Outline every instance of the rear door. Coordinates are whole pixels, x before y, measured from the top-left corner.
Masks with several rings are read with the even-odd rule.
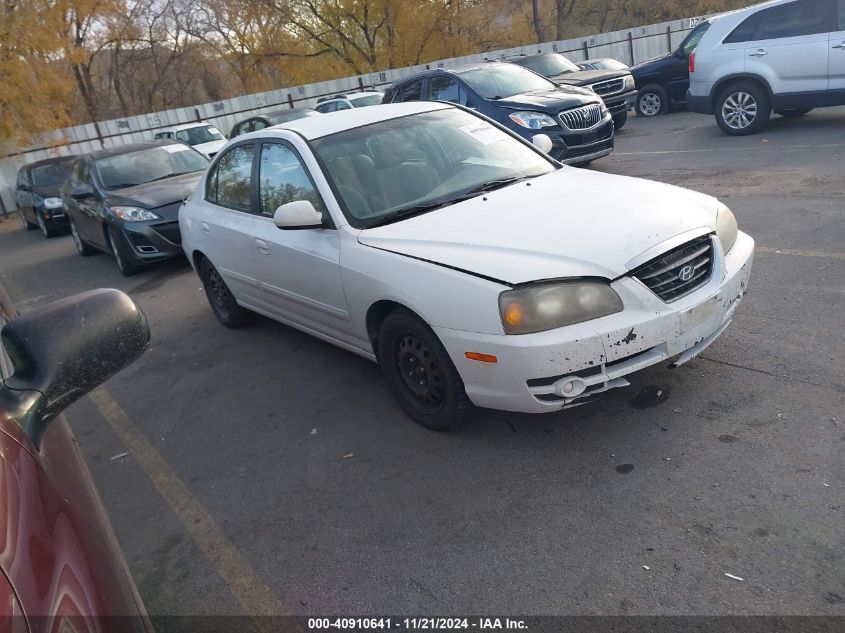
[[[760,21],[756,31],[745,44],[746,72],[767,78],[774,94],[779,95],[793,93],[817,93],[822,99],[828,88],[828,60],[831,7],[831,0],[797,0],[792,2],[765,9],[747,19]]]
[[[834,23],[829,38],[829,86],[831,101],[831,105],[838,105],[845,104],[845,0],[836,0],[834,4]]]
[[[32,210],[32,195],[31,188],[32,186],[28,169],[21,168],[18,174],[18,178],[15,193],[15,199],[16,205],[20,211],[33,221]]]

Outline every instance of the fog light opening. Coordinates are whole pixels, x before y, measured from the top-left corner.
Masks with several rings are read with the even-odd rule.
[[[555,386],[557,394],[565,398],[573,398],[579,396],[585,391],[587,386],[583,379],[576,376],[566,377],[558,381]]]

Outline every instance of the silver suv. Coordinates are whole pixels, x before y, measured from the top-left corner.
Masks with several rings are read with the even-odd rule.
[[[785,117],[800,117],[816,107],[845,105],[845,0],[775,0],[719,16],[704,35],[689,60],[690,87],[687,93],[688,108],[695,112],[714,115],[720,128],[728,134],[737,136],[756,133],[764,127],[773,111]]]

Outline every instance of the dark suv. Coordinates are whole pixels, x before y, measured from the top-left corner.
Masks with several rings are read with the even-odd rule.
[[[74,164],[68,179],[61,191],[67,209],[73,240],[79,255],[86,256],[102,251],[112,254],[122,275],[129,276],[136,273],[146,264],[182,255],[178,215],[182,203],[193,190],[209,163],[205,156],[188,145],[169,140],[124,145],[101,150],[79,157]]]
[[[15,201],[20,213],[21,221],[27,230],[39,229],[46,239],[68,228],[67,218],[62,200],[59,196],[59,188],[65,180],[74,156],[65,156],[39,161],[25,165],[19,169],[15,191]]]
[[[637,95],[634,79],[628,69],[604,69],[584,70],[560,53],[541,53],[530,55],[522,55],[505,60],[540,74],[557,84],[573,85],[590,89],[602,98],[613,119],[616,131],[623,127],[627,120],[629,110],[633,108]]]
[[[630,71],[635,81],[638,93],[636,109],[638,116],[650,117],[669,112],[673,108],[686,106],[686,92],[689,86],[689,57],[710,25],[710,21],[702,21],[694,27],[675,51],[654,59],[631,67]]]
[[[457,103],[478,111],[530,141],[537,135],[545,133],[552,141],[551,157],[568,164],[585,164],[612,152],[614,130],[612,118],[601,100],[592,91],[570,86],[558,86],[540,75],[514,64],[495,62],[477,64],[447,69],[432,70],[410,76],[390,86],[382,103],[391,103],[420,100]]]

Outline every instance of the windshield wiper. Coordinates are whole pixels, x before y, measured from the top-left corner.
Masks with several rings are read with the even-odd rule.
[[[111,185],[106,188],[110,190],[116,189],[119,189],[137,186],[140,183],[119,183],[121,184]]]
[[[466,195],[476,195],[505,187],[512,184],[536,177],[535,175],[529,175],[527,176],[517,176],[500,178],[485,182],[465,192]]]
[[[187,172],[173,172],[153,179],[147,182],[154,182],[173,177],[181,175]]]

